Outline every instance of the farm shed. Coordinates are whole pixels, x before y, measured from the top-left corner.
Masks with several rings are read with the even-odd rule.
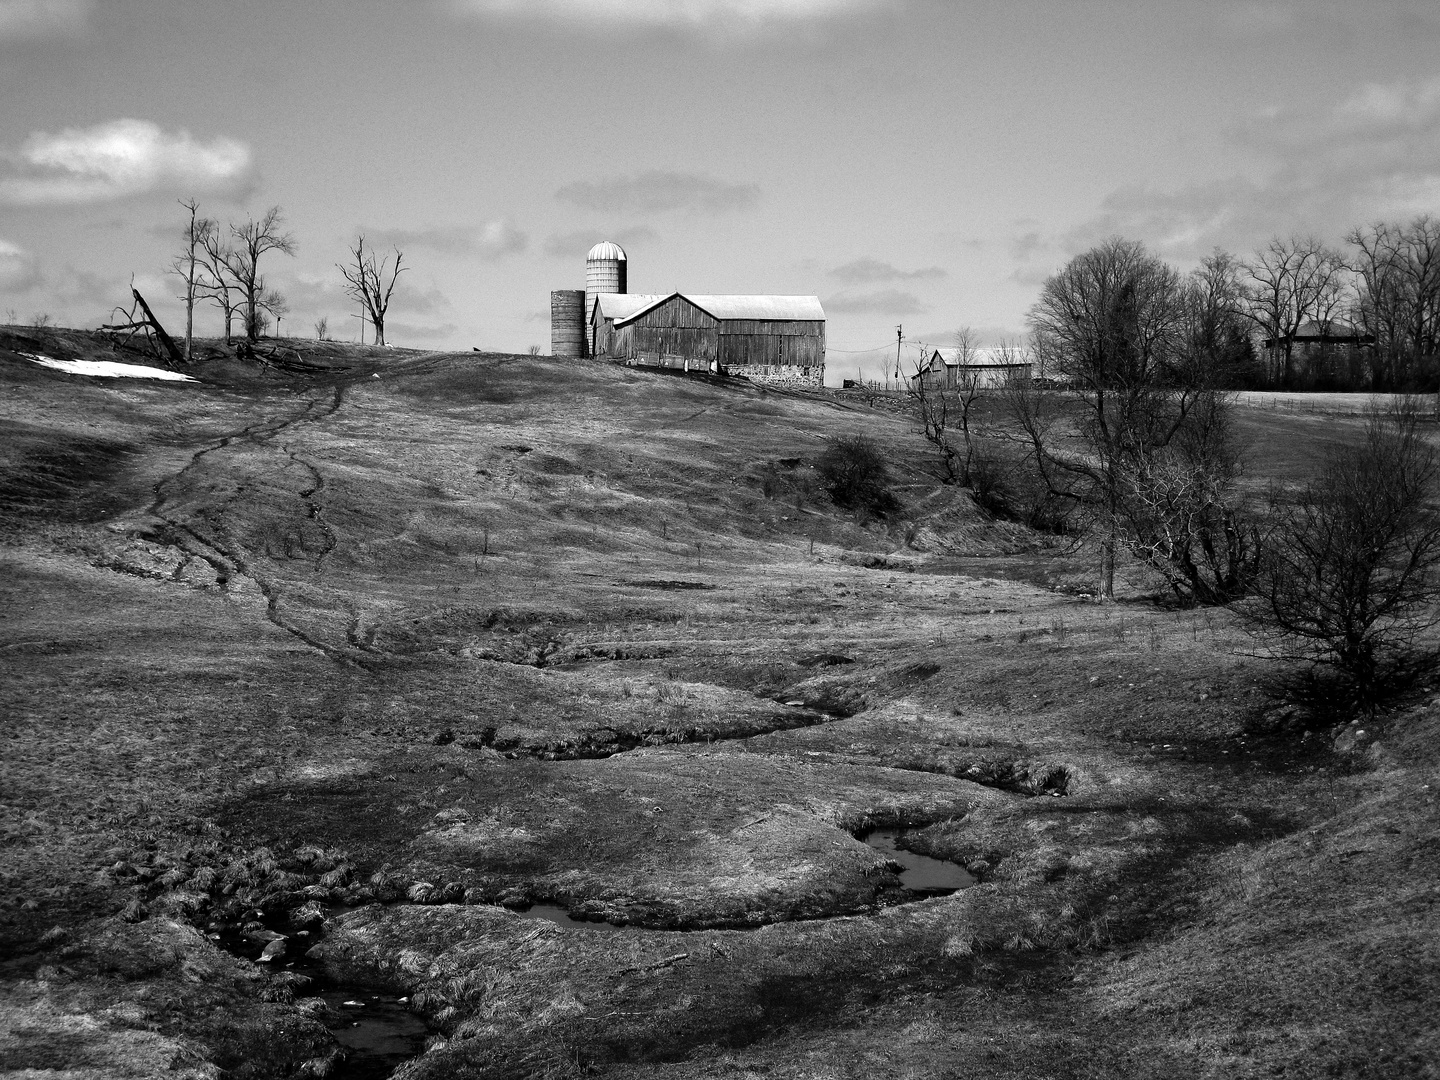
[[[596,355],[627,363],[747,377],[755,381],[801,387],[819,387],[824,383],[825,315],[817,296],[717,295],[674,293],[642,303],[626,314],[619,302],[641,299],[633,296],[600,296],[591,317],[596,333]]]
[[[980,389],[994,389],[1014,379],[1031,379],[1033,366],[1029,361],[1018,362],[1013,359],[1014,354],[1003,350],[978,349],[962,356],[957,353],[947,356],[937,348],[910,378],[912,384],[918,383],[928,389],[954,389],[973,385]]]

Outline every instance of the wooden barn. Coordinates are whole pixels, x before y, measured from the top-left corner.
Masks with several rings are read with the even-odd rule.
[[[614,293],[597,297],[591,315],[595,336],[595,355],[626,363],[746,377],[758,382],[801,387],[823,386],[825,349],[825,315],[818,298],[811,296],[715,295],[671,293],[657,298]]]
[[[1032,376],[1031,362],[1018,360],[1013,352],[997,349],[983,349],[971,350],[963,357],[957,354],[945,355],[937,348],[910,378],[912,384],[918,382],[926,388],[950,389],[974,387],[980,389],[994,389],[1014,379],[1029,380]]]

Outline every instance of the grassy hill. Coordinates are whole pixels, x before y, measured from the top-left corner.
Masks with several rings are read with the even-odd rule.
[[[834,393],[797,394],[579,361],[281,342],[250,363],[208,346],[189,383],[83,378],[40,367],[26,355],[123,359],[107,341],[77,331],[0,332],[0,383],[8,433],[0,455],[5,867],[0,890],[0,1062],[79,1076],[345,1075],[323,1008],[295,973],[234,955],[238,936],[307,903],[322,904],[325,976],[406,997],[434,1034],[404,1076],[911,1077],[1436,1076],[1437,714],[1421,699],[1332,748],[1258,738],[1264,670],[1227,614],[1159,608],[1135,574],[1122,604],[1088,603],[1088,555],[987,517],[933,476],[925,445],[905,419]],[[830,505],[811,466],[829,439],[865,433],[892,461],[902,508],[890,521],[863,521]],[[1242,410],[1257,479],[1295,480],[1355,416],[1310,417],[1256,405]],[[905,823],[912,848],[966,864],[981,883],[955,895],[908,903],[883,856],[854,837],[866,825]],[[612,934],[518,917],[533,902],[628,928]]]

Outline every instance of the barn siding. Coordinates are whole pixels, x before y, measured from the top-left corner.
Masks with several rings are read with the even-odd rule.
[[[611,319],[597,327],[596,354],[627,363],[687,370],[712,371],[747,377],[764,383],[803,387],[823,386],[825,327],[824,321],[773,320],[718,320],[683,296],[674,296],[617,327]]]

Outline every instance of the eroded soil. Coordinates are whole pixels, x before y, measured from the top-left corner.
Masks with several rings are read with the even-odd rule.
[[[1260,739],[1264,671],[1227,615],[1157,607],[1136,575],[1119,605],[1088,600],[1087,553],[987,518],[926,473],[924,448],[904,420],[835,395],[793,395],[569,361],[483,356],[308,355],[260,369],[217,358],[197,368],[200,385],[110,383],[37,369],[19,351],[98,356],[105,344],[74,334],[39,343],[0,340],[4,409],[17,432],[0,461],[5,739],[0,1067],[29,1076],[345,1076],[337,1005],[313,993],[326,979],[401,999],[431,1034],[404,1077],[910,1077],[1435,1076],[1437,718],[1423,700],[1377,721],[1339,757],[1328,742]],[[866,432],[895,460],[904,520],[863,523],[829,505],[808,467],[827,437]],[[906,847],[965,867],[975,886],[931,899],[907,894],[887,857],[855,837],[872,826],[906,826]],[[316,980],[253,956],[279,919]],[[520,911],[548,903],[588,926],[560,926]]]

